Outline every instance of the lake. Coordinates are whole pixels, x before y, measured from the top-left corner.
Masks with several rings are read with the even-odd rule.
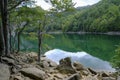
[[[117,47],[120,43],[120,36],[118,35],[108,35],[98,34],[100,35],[96,34],[53,34],[51,35],[55,37],[53,38],[48,38],[48,37],[43,39],[43,46],[47,46],[47,49],[43,49],[43,53],[47,51],[50,53],[53,54],[57,52],[59,59],[64,58],[64,57],[59,58],[61,57],[59,56],[62,56],[63,53],[70,53],[70,56],[72,52],[74,54],[72,54],[73,56],[78,52],[83,52],[83,53],[86,52],[84,53],[90,56],[86,57],[82,58],[84,57],[80,58],[83,59],[88,58],[85,60],[88,60],[89,59],[88,57],[92,56],[91,59],[90,57],[91,61],[93,56],[93,58],[95,58],[99,59],[98,61],[93,63],[93,62],[92,61],[92,66],[94,65],[94,69],[95,67],[97,70],[96,65],[101,61],[99,61],[100,60],[105,61],[105,64],[108,64],[107,67],[109,64],[110,59],[114,56],[114,52]],[[24,51],[33,51],[37,52],[37,38],[36,38],[33,36],[27,36],[25,35],[21,37],[21,42],[22,44],[21,49]],[[85,64],[88,68],[90,64],[88,62],[86,63],[86,61],[81,61],[85,63],[82,64]],[[78,56],[82,54],[82,53],[81,54],[77,55],[76,56],[75,58],[74,56],[74,61],[77,56]],[[53,52],[50,52],[48,50],[48,49],[51,49],[49,50]],[[81,59],[79,58],[78,58],[79,60],[78,61]],[[94,60],[96,60],[97,61],[96,59],[93,59]],[[94,63],[97,63],[97,64],[95,64]],[[106,63],[107,61],[108,63]],[[104,64],[103,62],[102,64]],[[102,69],[101,67],[100,69]],[[104,69],[104,66],[103,67]]]

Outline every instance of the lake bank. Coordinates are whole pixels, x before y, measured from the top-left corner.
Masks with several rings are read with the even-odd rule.
[[[77,62],[74,62],[72,65],[70,58],[68,57],[61,60],[60,59],[60,64],[58,65],[54,62],[49,59],[48,59],[44,56],[41,57],[41,63],[37,62],[37,54],[32,52],[33,53],[21,54],[17,54],[13,55],[10,57],[2,57],[2,59],[3,63],[0,63],[1,68],[0,69],[0,79],[3,80],[107,80],[117,80],[114,72],[103,72],[105,71],[99,72],[89,68],[85,68],[84,66]],[[6,72],[6,74],[3,74],[3,72]]]
[[[56,32],[46,32],[49,34],[60,34],[64,33],[67,34],[65,33],[70,34],[100,34],[113,35],[120,35],[120,32],[111,32],[113,31],[109,32],[86,32],[82,31],[78,32],[64,32],[58,31]]]

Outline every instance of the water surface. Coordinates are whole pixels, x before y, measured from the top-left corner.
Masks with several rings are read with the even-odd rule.
[[[96,69],[99,68],[100,69],[104,68],[104,69],[108,68],[108,69],[112,69],[109,63],[110,59],[114,56],[114,52],[117,47],[118,44],[119,46],[120,40],[120,36],[118,35],[103,35],[87,34],[53,34],[54,38],[48,38],[48,37],[43,39],[43,46],[47,46],[47,49],[42,49],[44,54],[46,51],[53,50],[53,51],[57,49],[57,50],[61,50],[56,54],[62,54],[58,56],[60,60],[61,55],[63,55],[64,51],[68,53],[69,53],[70,56],[72,52],[72,57],[73,55],[75,56],[78,51],[79,55],[77,54],[78,55],[72,59],[76,60],[74,59],[76,59],[82,63],[87,63],[85,64],[84,65],[92,67]],[[37,52],[38,44],[37,38],[34,36],[28,35],[30,36],[26,35],[23,35],[21,38],[21,44],[22,42],[21,49],[21,50],[26,51],[33,51]],[[80,52],[84,52],[88,55],[87,56],[81,57],[82,58],[76,57],[83,53]],[[107,64],[104,66],[100,67],[101,63],[103,64]],[[54,54],[53,52],[51,55]],[[88,61],[93,60],[90,62]],[[62,53],[60,52],[63,51]],[[54,58],[54,55],[53,56]],[[95,62],[96,61],[98,62]],[[108,66],[109,64],[109,67]],[[96,68],[95,67],[96,65]],[[105,67],[106,66],[108,67]]]

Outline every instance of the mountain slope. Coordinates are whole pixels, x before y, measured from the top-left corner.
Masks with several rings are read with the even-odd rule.
[[[81,10],[79,10],[73,15],[74,14],[67,16],[67,17],[64,21],[63,19],[64,24],[63,22],[64,25],[62,27],[63,31],[83,31],[96,32],[100,32],[115,31],[120,31],[120,0],[103,0],[98,3],[92,6],[90,6]]]

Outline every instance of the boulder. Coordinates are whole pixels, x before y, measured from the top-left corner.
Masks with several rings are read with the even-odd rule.
[[[84,69],[83,65],[78,62],[74,62],[73,65],[74,69],[77,71],[84,70]]]
[[[60,63],[57,68],[61,73],[65,73],[65,74],[69,73],[73,73],[72,74],[76,72],[72,65],[72,63],[70,57],[67,57],[65,58],[61,60],[60,60],[59,64]]]
[[[16,62],[12,59],[7,57],[3,57],[2,60],[3,61],[8,64],[10,65],[14,65],[15,63]]]
[[[74,74],[65,79],[62,80],[80,80],[81,78],[79,74],[77,73],[75,74]]]
[[[1,63],[0,64],[0,80],[9,80],[10,76],[9,66],[5,64]]]
[[[20,71],[23,75],[31,78],[37,80],[45,80],[46,75],[45,72],[37,68],[33,67],[34,68],[24,68]]]

